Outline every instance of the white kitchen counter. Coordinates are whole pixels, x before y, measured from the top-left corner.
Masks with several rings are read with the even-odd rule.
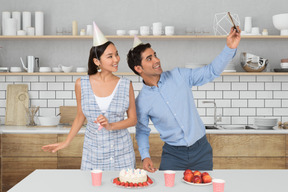
[[[163,171],[158,171],[154,173],[147,173],[154,180],[154,184],[146,188],[137,189],[133,188],[129,189],[112,185],[112,179],[118,177],[119,172],[115,171],[104,171],[102,175],[102,185],[97,187],[92,186],[91,181],[91,176],[90,171],[72,170],[36,170],[11,189],[8,192],[67,192],[83,192],[110,191],[116,192],[139,191],[159,192],[168,191],[174,192],[177,191],[188,192],[213,192],[213,186],[211,185],[200,186],[190,185],[183,182],[182,183],[183,171],[177,171],[175,177],[175,183],[174,187],[165,187]],[[211,171],[208,171],[213,178],[218,178],[226,180],[225,187],[225,192],[264,192],[279,191],[283,192],[288,190],[287,180],[288,174],[288,170],[215,170]]]
[[[60,125],[56,127],[40,127],[34,126],[36,127],[18,126],[12,126],[0,125],[0,133],[3,134],[68,134],[70,130],[70,128],[66,126],[62,126]],[[251,129],[235,130],[217,130],[212,129],[206,131],[207,134],[288,134],[288,130],[283,129],[275,130],[255,130]],[[136,128],[132,127],[128,129],[130,133],[135,133],[135,129]],[[151,134],[156,134],[159,132],[154,128],[151,129]],[[83,127],[79,132],[79,134],[84,134],[85,132],[85,127]]]

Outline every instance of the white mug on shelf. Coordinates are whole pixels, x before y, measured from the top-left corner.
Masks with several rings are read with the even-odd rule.
[[[140,35],[145,36],[149,35],[150,33],[150,27],[148,26],[140,26]]]
[[[130,36],[138,35],[138,30],[129,30],[128,33]]]
[[[260,33],[259,27],[253,27],[251,31],[252,34],[255,35],[259,35]]]
[[[93,32],[92,27],[92,25],[87,25],[86,30],[86,35],[91,36],[92,34],[92,30]]]
[[[154,24],[153,22],[152,28],[152,32],[154,36],[158,36],[163,34],[162,25],[162,23],[160,22],[155,22]]]
[[[174,35],[175,27],[173,26],[165,26],[165,35],[169,36]]]
[[[27,36],[34,36],[35,34],[35,28],[33,27],[28,27],[26,28],[27,30]]]
[[[126,34],[126,31],[124,30],[116,30],[116,34],[119,36],[122,36]]]

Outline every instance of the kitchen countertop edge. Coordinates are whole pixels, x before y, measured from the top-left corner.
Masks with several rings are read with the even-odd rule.
[[[18,126],[14,126],[0,125],[0,134],[68,134],[70,130],[70,127],[59,125],[56,127],[40,127],[34,126],[36,127]],[[282,129],[277,130],[271,129],[273,130],[261,130],[245,129],[239,130],[206,130],[206,134],[288,134],[288,130]],[[78,133],[79,134],[84,134],[85,132],[85,127],[82,127]],[[131,133],[135,133],[135,129],[136,128],[132,127],[127,130]],[[155,129],[151,129],[151,134],[158,134],[158,131],[154,128]]]

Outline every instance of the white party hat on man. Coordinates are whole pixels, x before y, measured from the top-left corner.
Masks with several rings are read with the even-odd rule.
[[[108,42],[108,41],[98,27],[94,21],[93,24],[94,28],[93,37],[93,46],[98,46],[103,44],[107,42]]]
[[[136,34],[134,37],[133,48],[131,49],[133,49],[139,45],[143,43],[142,42],[137,36]]]

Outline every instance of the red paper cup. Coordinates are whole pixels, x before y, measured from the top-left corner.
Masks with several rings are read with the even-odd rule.
[[[213,186],[213,192],[224,192],[224,190],[225,180],[219,179],[214,179],[212,180]]]
[[[165,185],[167,187],[173,187],[174,185],[175,177],[175,173],[177,172],[168,170],[166,171],[164,171]]]
[[[95,186],[100,186],[102,181],[102,170],[92,170],[91,173],[92,181],[92,185]]]

